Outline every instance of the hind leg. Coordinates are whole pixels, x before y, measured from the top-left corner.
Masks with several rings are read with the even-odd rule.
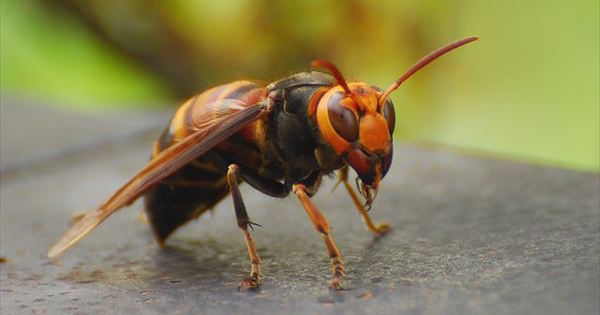
[[[261,261],[252,238],[249,232],[248,227],[252,228],[252,223],[249,218],[239,190],[238,181],[238,176],[239,168],[236,164],[232,164],[228,167],[227,176],[227,181],[229,185],[233,200],[237,222],[238,227],[242,230],[247,248],[250,261],[251,264],[250,277],[244,279],[239,287],[250,288],[256,288],[260,285]]]

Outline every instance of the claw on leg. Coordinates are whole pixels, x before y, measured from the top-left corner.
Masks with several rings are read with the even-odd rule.
[[[329,285],[334,289],[342,289],[342,276],[334,275],[330,281],[329,280]]]
[[[253,239],[251,238],[250,234],[247,229],[243,230],[251,265],[250,277],[244,279],[240,285],[240,287],[251,288],[257,288],[260,284],[260,276],[261,272],[260,267],[261,262],[256,249],[254,245]]]
[[[372,231],[376,234],[378,235],[382,235],[386,233],[390,230],[390,225],[386,222],[382,222],[375,224]]]
[[[329,282],[330,286],[335,289],[342,289],[342,280],[345,275],[345,266],[338,251],[336,247],[334,251],[337,251],[337,256],[331,257],[333,277]],[[335,248],[335,245],[330,237],[329,240]],[[329,247],[328,241],[326,241],[327,246]],[[331,256],[331,250],[330,253]]]
[[[242,281],[238,287],[238,291],[241,291],[242,289],[247,290],[256,290],[258,289],[260,285],[260,281],[258,275],[259,274],[255,274],[242,280]]]
[[[242,290],[243,289],[258,289],[259,287],[259,283],[257,278],[255,277],[249,277],[242,280],[242,281],[238,287],[238,291]]]

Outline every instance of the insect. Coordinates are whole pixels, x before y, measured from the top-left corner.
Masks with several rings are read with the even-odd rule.
[[[346,188],[369,230],[377,235],[385,233],[390,228],[387,223],[374,224],[367,213],[375,197],[381,182],[391,166],[393,153],[392,138],[395,125],[395,110],[389,95],[407,79],[426,65],[447,52],[479,38],[468,37],[440,48],[421,59],[385,91],[362,82],[347,83],[335,65],[321,60],[313,61],[312,66],[327,69],[331,75],[316,71],[298,73],[265,86],[249,81],[238,81],[212,88],[190,99],[178,108],[168,126],[155,143],[150,161],[126,183],[96,209],[82,216],[48,252],[50,258],[57,256],[81,239],[112,214],[143,196],[146,211],[156,239],[160,245],[180,226],[210,209],[231,193],[238,226],[242,232],[250,259],[250,276],[242,281],[240,287],[255,288],[261,283],[261,261],[250,232],[255,224],[249,219],[238,185],[244,181],[257,190],[272,197],[285,197],[291,192],[296,196],[316,229],[323,239],[331,261],[333,274],[330,285],[336,288],[341,286],[345,268],[341,255],[331,236],[328,221],[310,199],[318,190],[322,177],[338,171],[338,182]],[[348,180],[349,166],[357,173],[356,186],[364,201],[364,205]]]

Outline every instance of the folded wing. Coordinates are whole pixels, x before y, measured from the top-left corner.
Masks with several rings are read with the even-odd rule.
[[[156,156],[116,192],[96,209],[88,213],[75,223],[48,252],[48,258],[54,258],[76,243],[90,232],[112,214],[123,207],[131,203],[144,194],[148,189],[209,150],[255,120],[267,110],[264,104],[246,105],[237,100],[229,99],[217,101],[222,102],[219,107],[232,109],[228,114],[204,123],[196,128],[196,131],[180,141],[172,145]]]

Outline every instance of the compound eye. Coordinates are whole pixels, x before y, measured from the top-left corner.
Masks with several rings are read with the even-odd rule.
[[[393,157],[393,144],[392,144],[388,153],[383,157],[382,162],[382,178],[385,177],[391,166]]]
[[[391,101],[392,100],[388,100],[384,103],[382,111],[385,119],[387,123],[388,128],[390,132],[390,134],[393,134],[395,127],[395,112],[394,107]]]
[[[356,117],[353,112],[349,109],[341,105],[340,102],[345,96],[343,93],[337,93],[332,95],[328,102],[328,113],[329,119],[334,128],[336,132],[346,140],[350,142],[355,140],[358,135],[358,125]]]

